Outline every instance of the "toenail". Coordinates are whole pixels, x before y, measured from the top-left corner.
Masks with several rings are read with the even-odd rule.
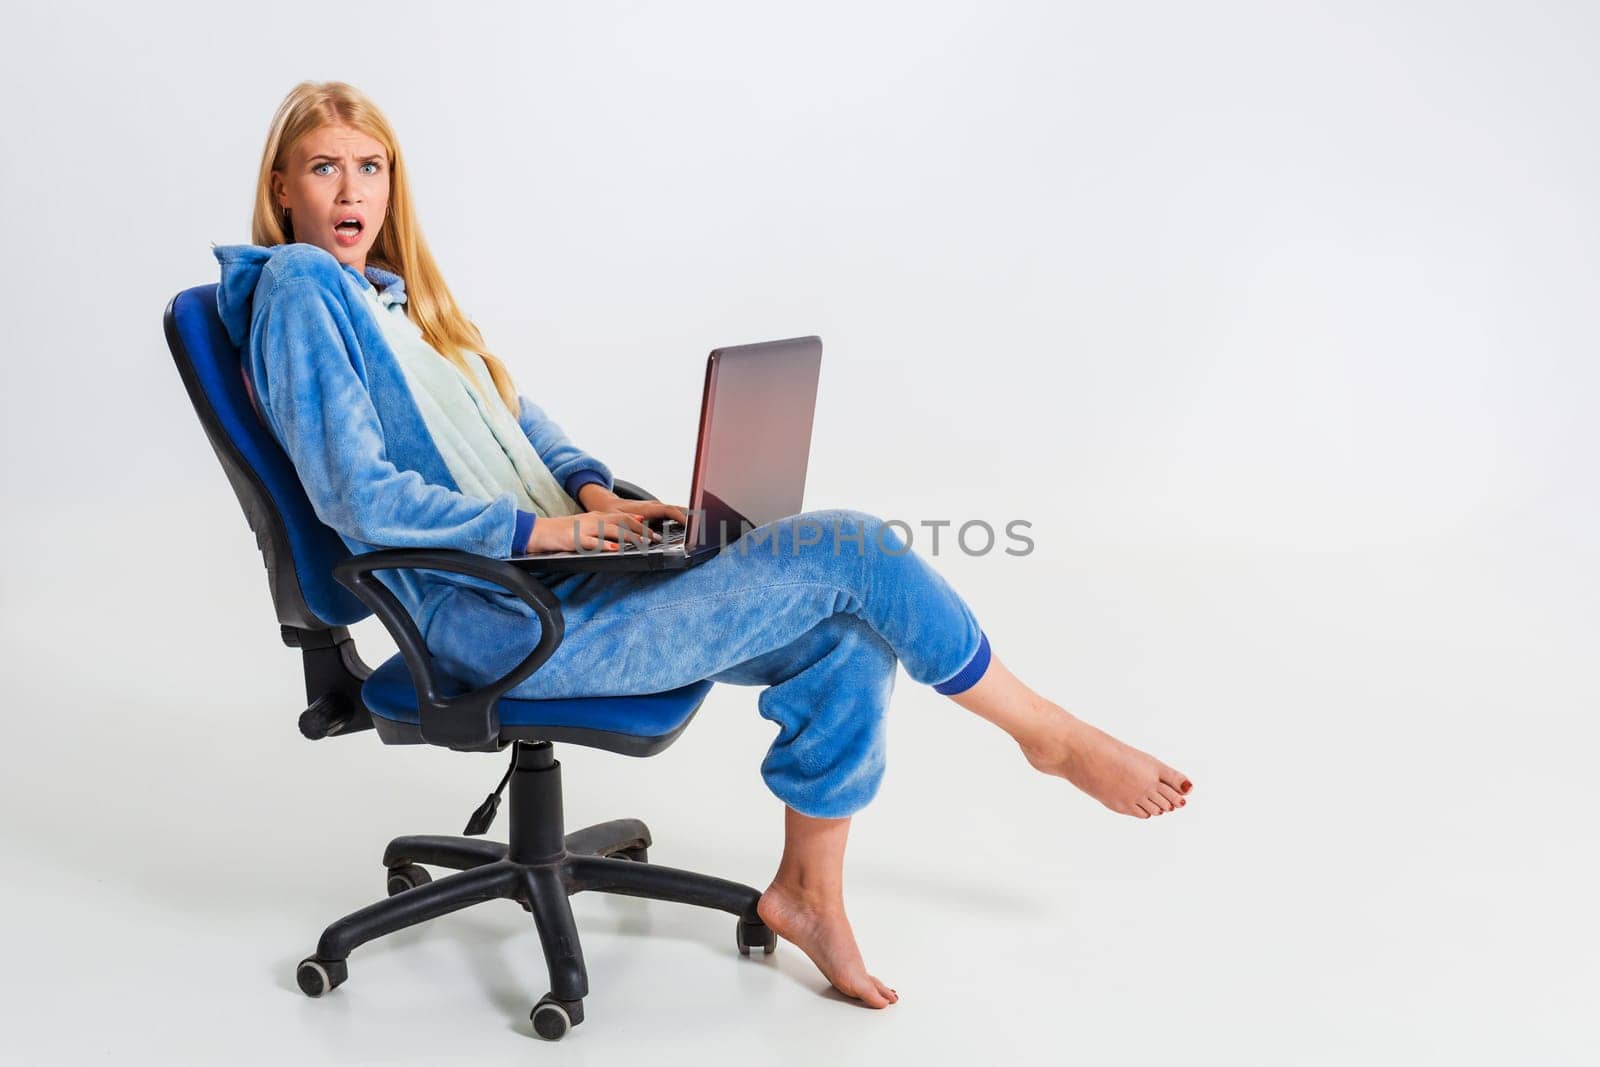
[[[1192,786],[1192,783],[1186,780],[1181,787],[1181,791],[1185,793],[1189,791]]]

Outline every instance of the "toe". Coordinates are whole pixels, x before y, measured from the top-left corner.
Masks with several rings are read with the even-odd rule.
[[[846,995],[860,1000],[874,1008],[886,1007],[890,1002],[889,998],[880,990],[879,985],[871,975],[861,969],[848,971],[833,985]]]
[[[876,985],[871,982],[865,982],[858,987],[858,991],[855,995],[865,1003],[874,1008],[880,1008],[887,1007],[890,1002],[889,998],[879,991]]]
[[[1186,802],[1182,796],[1175,790],[1163,783],[1158,783],[1156,789],[1159,794],[1168,804],[1170,809],[1183,806]]]
[[[1181,794],[1187,794],[1192,787],[1192,783],[1186,776],[1172,768],[1162,764],[1159,777],[1162,782]]]
[[[1150,818],[1154,812],[1141,801],[1135,801],[1132,806],[1135,812],[1142,818]]]
[[[1158,814],[1163,814],[1174,809],[1175,805],[1158,791],[1152,789],[1152,792],[1144,798],[1144,803],[1154,807]]]

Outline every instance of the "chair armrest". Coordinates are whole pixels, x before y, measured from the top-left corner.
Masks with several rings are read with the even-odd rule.
[[[625,499],[640,500],[650,500],[658,499],[641,487],[633,483],[613,478],[613,491],[618,496]]]
[[[498,746],[499,723],[496,704],[503,694],[543,665],[564,637],[564,620],[560,600],[542,583],[527,572],[503,560],[454,549],[384,549],[354,556],[334,566],[332,575],[374,612],[395,640],[408,667],[417,694],[421,735],[425,742],[465,751],[495,750]],[[417,627],[394,593],[377,578],[376,571],[401,568],[422,568],[472,576],[502,586],[532,608],[542,624],[539,642],[526,658],[502,678],[468,693],[447,697],[440,693],[430,654]]]

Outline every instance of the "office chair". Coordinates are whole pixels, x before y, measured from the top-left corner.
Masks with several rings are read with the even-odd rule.
[[[521,700],[502,695],[545,663],[564,636],[560,601],[535,576],[511,563],[458,550],[387,549],[356,555],[316,516],[291,463],[252,405],[240,352],[230,342],[217,312],[216,283],[177,293],[164,311],[165,336],[196,413],[256,536],[285,645],[301,650],[308,704],[298,721],[308,740],[341,737],[372,728],[384,744],[431,744],[466,751],[514,750],[506,777],[470,820],[464,836],[411,835],[393,839],[383,853],[389,896],[335,921],[323,932],[315,953],[297,965],[297,984],[309,997],[322,997],[347,980],[350,951],[371,940],[483,901],[512,898],[534,915],[552,987],[529,1014],[535,1034],[555,1041],[583,1021],[589,983],[568,896],[588,889],[721,909],[736,916],[735,943],[744,957],[757,945],[771,955],[777,938],[756,913],[760,892],[743,884],[650,863],[651,833],[643,821],[626,817],[565,833],[560,768],[552,744],[560,741],[644,758],[661,752],[681,734],[711,688],[710,680],[650,695]],[[503,678],[471,692],[436,668],[413,619],[376,573],[387,568],[421,568],[472,576],[503,587],[531,606],[541,623],[541,638],[532,652]],[[361,660],[347,627],[375,613],[400,650],[374,671]],[[481,839],[509,783],[508,844]],[[616,480],[617,494],[632,499],[652,499],[636,485]],[[423,864],[456,871],[435,882]]]

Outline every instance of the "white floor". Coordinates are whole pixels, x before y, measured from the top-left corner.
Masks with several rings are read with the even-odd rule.
[[[531,1037],[527,1011],[547,987],[535,930],[516,904],[488,904],[358,949],[347,985],[315,1002],[296,991],[292,970],[328,922],[382,894],[381,847],[396,833],[456,832],[501,771],[500,758],[381,746],[371,734],[313,745],[297,737],[298,655],[276,642],[260,574],[238,567],[237,543],[224,539],[222,578],[166,603],[140,602],[137,575],[110,570],[104,608],[66,607],[22,573],[8,577],[6,685],[4,1042],[11,1063],[617,1062],[625,1054],[663,1063],[777,1062],[1120,1063],[1592,1063],[1595,978],[1592,833],[1583,833],[1594,774],[1593,562],[1571,545],[1517,564],[1493,549],[1302,556],[1108,550],[1051,576],[1052,599],[1035,601],[1039,570],[947,567],[984,617],[1000,655],[1043,690],[1188,771],[1198,786],[1186,811],[1146,823],[1115,816],[1029,768],[1002,734],[902,676],[894,702],[887,783],[853,827],[846,893],[869,966],[902,994],[898,1006],[874,1012],[837,997],[792,944],[768,959],[739,957],[729,915],[593,893],[573,898],[591,979],[587,1021],[557,1046]],[[755,690],[720,687],[677,745],[647,762],[563,746],[569,828],[625,814],[648,819],[654,860],[764,886],[778,855],[782,814],[757,774],[772,728],[755,714]],[[356,629],[376,657],[388,647],[370,620]],[[74,632],[84,638],[51,646],[35,635]]]

